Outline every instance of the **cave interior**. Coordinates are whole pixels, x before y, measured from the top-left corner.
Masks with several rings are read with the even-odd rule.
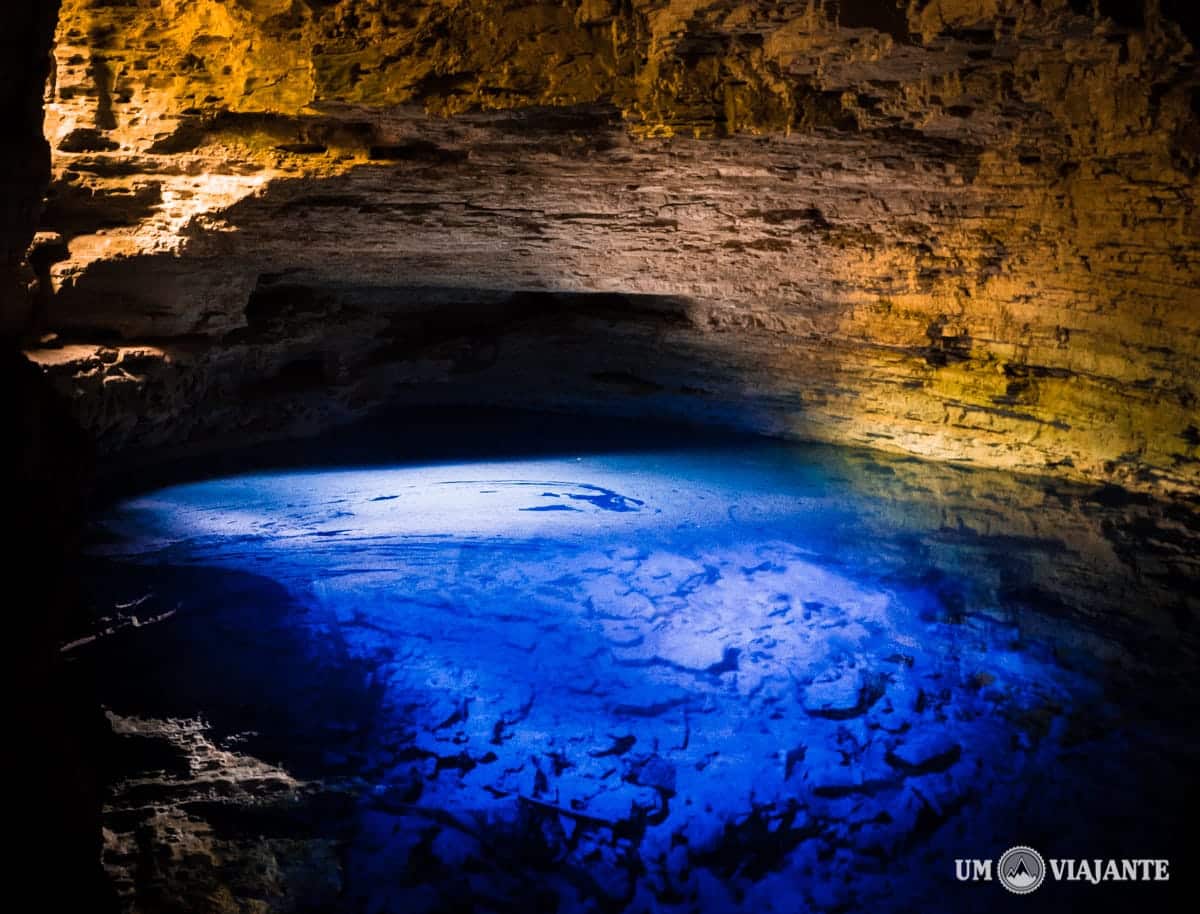
[[[1200,18],[1187,0],[15,0],[0,11],[6,144],[0,149],[0,330],[9,438],[13,645],[22,873],[53,910],[146,912],[943,912],[1045,906],[1044,910],[1195,910],[1200,897],[1183,855],[1196,817],[1200,646]],[[1169,860],[1171,878],[1070,880],[1048,862]],[[1036,848],[1019,882],[962,876],[959,860],[995,861],[1013,845]]]

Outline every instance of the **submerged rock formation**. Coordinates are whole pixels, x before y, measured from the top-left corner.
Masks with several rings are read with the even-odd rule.
[[[471,401],[694,418],[779,434],[1195,495],[1200,489],[1200,213],[1195,209],[1200,158],[1196,32],[1185,3],[1070,0],[788,0],[784,2],[566,0],[396,3],[385,0],[64,0],[46,114],[55,178],[31,263],[41,273],[32,356],[67,394],[108,455],[312,430],[394,401]]]
[[[96,627],[69,649],[80,667],[95,669],[112,728],[111,780],[105,807],[105,866],[127,911],[663,912],[1012,911],[1002,887],[955,881],[955,858],[989,857],[1019,834],[1046,853],[1175,855],[1180,827],[1194,819],[1200,734],[1196,734],[1200,525],[1194,513],[1144,498],[852,450],[748,441],[692,441],[675,429],[669,449],[507,461],[488,451],[438,465],[393,462],[212,478],[142,493],[99,517],[87,578]],[[552,453],[572,454],[570,420],[476,418],[478,440],[503,449],[514,429]],[[1173,910],[1163,885],[1111,885],[1088,902],[1098,911]],[[1037,910],[1072,910],[1085,885],[1046,885]],[[622,427],[590,420],[594,437],[621,441]],[[409,415],[406,426],[437,442],[440,431]]]

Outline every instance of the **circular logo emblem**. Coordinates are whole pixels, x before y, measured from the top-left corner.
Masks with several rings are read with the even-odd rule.
[[[998,880],[1008,891],[1018,894],[1028,894],[1037,889],[1043,882],[1046,872],[1044,860],[1036,850],[1025,846],[1015,846],[1006,851],[999,859],[997,876]]]

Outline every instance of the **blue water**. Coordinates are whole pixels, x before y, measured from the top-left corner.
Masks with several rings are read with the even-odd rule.
[[[101,635],[69,649],[100,681],[116,744],[106,820],[106,864],[131,910],[174,910],[221,892],[277,910],[420,911],[908,911],[1116,909],[1133,901],[1164,909],[1188,878],[1180,830],[1195,812],[1195,533],[1188,515],[1101,493],[820,449],[740,441],[699,447],[257,472],[167,486],[118,501],[97,520],[89,576]],[[955,858],[992,858],[1014,844],[1034,845],[1047,857],[1172,857],[1174,882],[1131,886],[1051,884],[1022,899],[991,883],[958,883]]]

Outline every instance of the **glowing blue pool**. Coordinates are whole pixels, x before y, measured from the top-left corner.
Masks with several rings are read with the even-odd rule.
[[[1035,844],[1047,856],[1170,856],[1196,758],[1193,640],[1179,613],[1195,613],[1188,550],[1155,550],[1124,534],[1135,507],[997,477],[817,449],[740,442],[685,450],[262,473],[171,486],[119,502],[100,519],[90,581],[106,635],[70,648],[99,680],[119,749],[107,813],[106,864],[131,907],[221,892],[288,910],[417,911],[602,911],[1007,910],[1015,904],[998,885],[956,882],[955,858],[994,858],[1012,844]],[[1079,887],[1045,885],[1043,900],[1078,900]],[[1177,576],[1147,578],[1150,559]],[[1140,886],[1141,898],[1162,900],[1162,887]]]

